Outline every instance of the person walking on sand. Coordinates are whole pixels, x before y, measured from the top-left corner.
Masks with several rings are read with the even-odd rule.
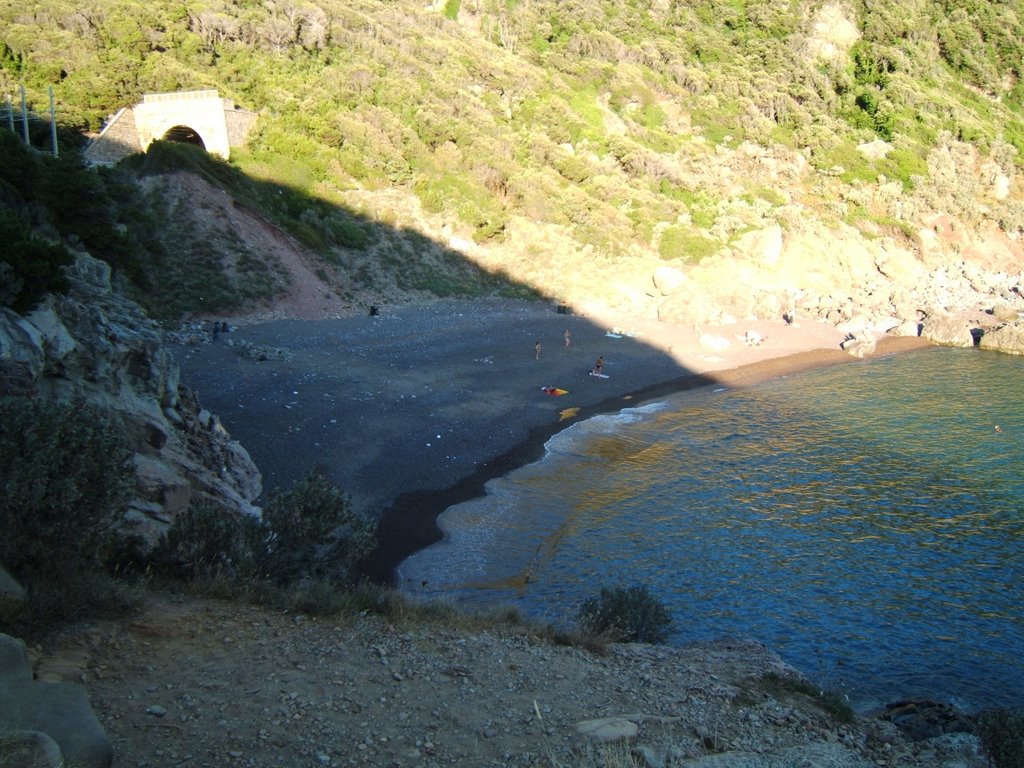
[[[541,352],[542,346],[539,340],[535,344],[535,359],[539,359]]]
[[[564,336],[564,347],[569,348],[571,344],[571,334],[569,329],[565,329],[563,336]]]

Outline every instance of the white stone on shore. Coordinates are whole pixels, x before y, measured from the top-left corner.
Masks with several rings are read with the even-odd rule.
[[[729,340],[721,335],[711,334],[702,334],[700,337],[700,345],[704,348],[719,352],[726,350],[730,345]]]

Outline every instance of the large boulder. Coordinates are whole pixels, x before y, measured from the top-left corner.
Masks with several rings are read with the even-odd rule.
[[[47,734],[37,731],[13,731],[0,735],[0,763],[6,768],[66,768],[66,762],[59,745]]]
[[[926,317],[922,325],[920,335],[933,343],[944,346],[963,347],[971,347],[975,345],[976,325],[968,320],[959,317],[948,315]]]
[[[848,338],[841,343],[841,348],[853,357],[860,358],[869,357],[875,353],[877,340],[874,336],[869,333],[861,333]]]
[[[876,267],[879,273],[894,283],[901,287],[918,285],[925,278],[927,271],[922,263],[908,253],[891,250],[882,250],[875,258]]]
[[[979,346],[984,349],[995,350],[1012,354],[1024,355],[1024,320],[1018,320],[987,331],[982,335]]]
[[[657,268],[652,277],[653,284],[662,296],[666,296],[676,292],[687,280],[685,273],[674,267],[663,265]]]
[[[664,299],[658,306],[657,314],[658,320],[665,323],[683,326],[692,326],[710,322],[716,322],[720,319],[721,311],[717,306],[713,297],[694,283],[686,283],[678,290]]]
[[[19,755],[29,755],[36,758],[52,754],[51,740],[58,747],[63,758],[63,765],[72,765],[78,768],[107,768],[113,762],[113,747],[91,708],[85,690],[80,686],[69,683],[50,683],[34,680],[23,641],[0,633],[0,765],[13,765],[12,760]],[[46,734],[41,737],[32,734]]]
[[[1014,322],[1020,318],[1021,314],[1013,304],[1003,301],[995,302],[991,310],[991,315],[996,321],[1010,323]]]
[[[784,239],[782,229],[779,225],[773,225],[765,228],[745,233],[736,239],[732,246],[737,255],[743,260],[771,267],[777,265],[783,250]]]

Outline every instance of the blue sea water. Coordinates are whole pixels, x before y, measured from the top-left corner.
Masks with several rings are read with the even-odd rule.
[[[603,587],[644,583],[671,610],[675,643],[735,636],[761,641],[824,686],[845,692],[860,710],[912,695],[950,701],[968,710],[991,706],[1024,706],[1024,358],[977,350],[932,349],[795,375],[743,389],[706,388],[577,424],[550,439],[544,459],[489,483],[486,496],[450,508],[441,517],[445,540],[412,556],[399,567],[400,585],[411,593],[483,604],[514,604],[528,616],[568,625],[582,601]]]

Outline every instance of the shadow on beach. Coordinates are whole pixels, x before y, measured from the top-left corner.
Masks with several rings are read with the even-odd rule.
[[[239,328],[208,344],[175,348],[183,382],[195,389],[205,407],[218,414],[231,435],[245,446],[264,474],[264,493],[286,488],[318,466],[351,497],[356,510],[380,519],[380,547],[367,564],[366,575],[384,583],[401,559],[441,538],[434,519],[449,505],[481,493],[487,480],[541,457],[545,441],[557,431],[597,413],[619,410],[673,391],[713,383],[710,378],[692,373],[669,355],[648,345],[643,337],[614,332],[586,318],[560,313],[551,302],[476,299],[450,300],[385,309],[378,314],[326,320],[277,320]],[[589,375],[598,356],[604,357],[607,379]],[[558,397],[544,392],[545,386],[568,390]],[[239,352],[260,349],[262,361]],[[570,331],[571,345],[565,346],[564,331]]]
[[[379,520],[379,546],[364,566],[365,575],[378,583],[390,583],[399,562],[442,537],[435,520],[447,507],[483,493],[486,481],[541,458],[548,437],[584,418],[643,404],[672,393],[707,385],[740,386],[815,367],[854,362],[854,358],[814,336],[810,330],[791,330],[793,341],[753,353],[735,352],[729,360],[716,359],[717,370],[702,373],[638,335],[618,331],[586,317],[560,313],[552,302],[499,299],[444,300],[386,309],[375,315],[319,320],[276,320],[242,327],[207,344],[175,349],[184,382],[196,390],[204,406],[219,415],[231,435],[245,446],[263,473],[265,494],[286,488],[317,467],[351,497],[355,510]],[[879,351],[901,351],[927,345],[921,339],[890,339]],[[598,355],[604,357],[607,379],[590,375]],[[543,391],[550,386],[568,391],[556,397]],[[262,355],[240,354],[245,350],[261,349]],[[563,343],[566,329],[572,344]]]

